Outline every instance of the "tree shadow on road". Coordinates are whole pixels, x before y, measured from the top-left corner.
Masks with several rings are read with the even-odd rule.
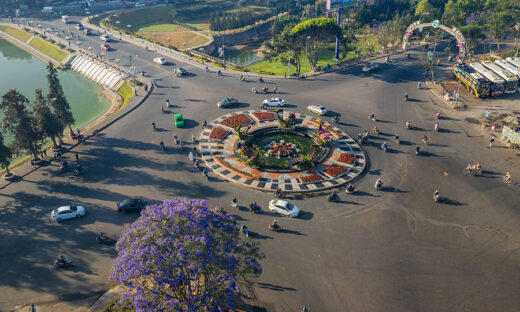
[[[281,286],[279,285],[275,285],[268,283],[255,283],[258,287],[266,289],[268,289],[276,291],[296,291],[296,289],[294,288]]]

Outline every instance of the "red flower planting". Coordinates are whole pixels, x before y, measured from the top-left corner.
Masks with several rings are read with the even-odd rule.
[[[315,182],[324,180],[325,179],[321,176],[315,174],[311,174],[311,175],[300,177],[301,182],[304,183]]]
[[[228,131],[218,127],[214,127],[211,132],[209,138],[212,139],[222,139],[230,132]]]
[[[344,173],[349,169],[342,166],[332,165],[330,166],[324,170],[322,172],[331,177],[335,177],[340,175]]]
[[[252,120],[244,114],[236,114],[238,115],[230,116],[219,123],[223,125],[234,129],[237,127],[237,126],[247,124],[252,122]]]
[[[275,116],[273,112],[254,112],[253,114],[259,121],[270,120],[274,120]]]
[[[337,161],[351,165],[353,165],[355,162],[355,155],[351,153],[342,153],[337,159]]]

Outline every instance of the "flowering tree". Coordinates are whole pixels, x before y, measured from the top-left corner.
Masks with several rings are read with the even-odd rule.
[[[206,201],[176,198],[170,201],[147,207],[136,221],[126,227],[116,245],[119,255],[113,262],[111,279],[127,287],[117,304],[129,305],[139,311],[218,311],[231,309],[233,301],[239,291],[237,285],[261,274],[261,267],[258,260],[263,257],[257,244],[241,238],[238,225],[234,218],[224,212],[220,208],[208,209]]]

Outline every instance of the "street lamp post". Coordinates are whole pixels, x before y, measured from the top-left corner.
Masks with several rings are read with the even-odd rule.
[[[156,42],[156,37],[157,33],[155,32],[154,31],[152,35],[154,36],[154,45]]]
[[[78,51],[81,51],[81,43],[78,39],[78,41],[76,41],[76,43],[78,47]]]
[[[168,44],[168,48],[170,48],[171,44],[170,45],[171,39],[171,37],[167,37]]]
[[[130,55],[128,56],[129,60],[129,64],[131,68],[132,66],[132,55]]]

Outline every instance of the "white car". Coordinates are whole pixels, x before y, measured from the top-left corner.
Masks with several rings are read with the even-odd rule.
[[[102,41],[109,42],[111,41],[111,38],[107,35],[102,35],[99,37]]]
[[[137,3],[136,2],[135,7],[144,7],[147,5],[143,3]]]
[[[153,59],[153,62],[160,65],[164,65],[166,62],[165,58],[161,57],[157,57]]]
[[[376,62],[370,62],[362,68],[362,71],[365,72],[369,72],[374,71],[379,68],[379,64]]]
[[[297,217],[299,214],[299,208],[289,202],[282,200],[271,200],[269,204],[269,209],[274,212],[291,217]]]
[[[308,111],[315,113],[319,115],[326,115],[328,112],[327,108],[319,104],[315,104],[317,105],[311,105],[307,107]]]
[[[63,206],[56,209],[51,212],[51,217],[53,221],[57,221],[59,222],[66,219],[74,218],[78,218],[85,215],[86,212],[84,207],[82,206],[70,205],[66,206]]]
[[[284,100],[280,98],[272,98],[268,99],[265,99],[263,102],[264,105],[268,106],[279,107],[283,107],[285,104]]]

